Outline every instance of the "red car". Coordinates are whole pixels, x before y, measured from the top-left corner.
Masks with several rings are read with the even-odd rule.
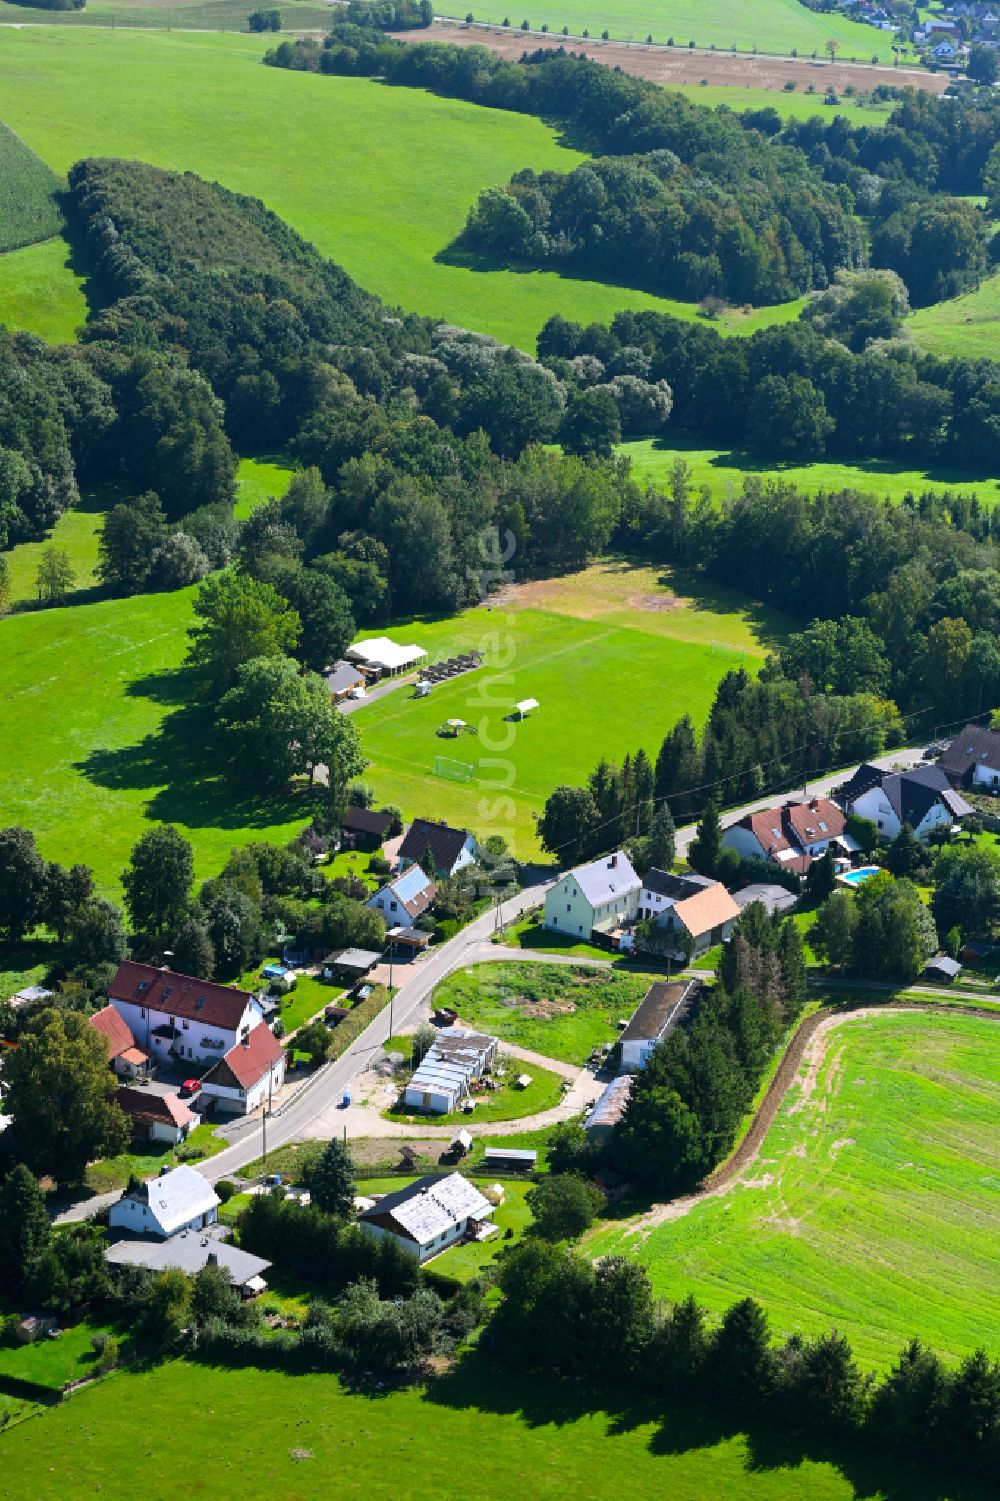
[[[190,1097],[199,1091],[201,1087],[201,1081],[195,1078],[191,1078],[184,1081],[181,1086],[180,1093],[182,1097]]]

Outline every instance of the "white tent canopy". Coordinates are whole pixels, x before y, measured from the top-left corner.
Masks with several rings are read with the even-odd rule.
[[[526,717],[530,712],[539,708],[539,703],[537,699],[533,698],[528,698],[515,704],[514,709],[517,716],[522,719]]]
[[[358,641],[346,653],[348,659],[391,673],[402,671],[426,657],[426,651],[415,644],[400,645],[387,636]]]

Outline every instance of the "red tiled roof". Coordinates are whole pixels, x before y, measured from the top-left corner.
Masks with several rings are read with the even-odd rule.
[[[816,798],[806,802],[787,806],[783,811],[799,843],[803,845],[831,840],[840,837],[844,832],[846,825],[845,816],[833,802],[824,798]]]
[[[751,831],[766,853],[778,853],[791,847],[784,832],[780,808],[775,808],[749,814],[738,822]]]
[[[109,1062],[136,1047],[136,1041],[128,1024],[112,1005],[108,1005],[88,1018],[89,1025],[104,1035],[107,1043]]]
[[[132,1118],[146,1122],[155,1122],[181,1127],[191,1124],[196,1118],[194,1114],[177,1095],[162,1095],[137,1088],[123,1087],[118,1092],[117,1101],[124,1112]]]
[[[121,965],[114,980],[109,987],[109,998],[127,1001],[175,1016],[230,1030],[236,1029],[252,996],[246,991],[128,960]]]
[[[227,1073],[235,1079],[237,1087],[247,1090],[253,1087],[282,1056],[282,1048],[266,1025],[259,1025],[251,1030],[246,1042],[234,1045],[203,1079],[203,1084],[228,1085]]]

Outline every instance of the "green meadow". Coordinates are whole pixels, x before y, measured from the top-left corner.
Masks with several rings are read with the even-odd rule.
[[[809,493],[850,488],[899,502],[908,493],[960,491],[975,493],[984,505],[990,507],[1000,502],[1000,482],[996,477],[943,466],[905,469],[890,460],[876,459],[839,461],[832,459],[802,464],[778,462],[727,449],[700,448],[679,437],[632,440],[621,445],[620,451],[630,458],[636,478],[664,486],[671,464],[678,458],[688,462],[696,485],[706,485],[717,499],[740,491],[746,475],[773,476],[790,481]]]
[[[819,116],[826,124],[841,114],[853,126],[877,126],[885,123],[895,105],[888,102],[875,104],[843,96],[835,107],[824,104],[821,74],[816,93],[810,94],[804,89],[789,93],[780,87],[741,87],[732,85],[693,84],[671,85],[671,91],[683,94],[693,103],[712,108],[723,106],[737,112],[770,108],[775,110],[783,120],[804,120]]]
[[[71,266],[69,246],[58,234],[51,239],[0,255],[0,321],[12,330],[29,329],[50,343],[71,342],[87,317],[87,305],[83,290],[83,277]]]
[[[1000,275],[988,279],[974,292],[918,310],[909,318],[907,326],[920,347],[930,353],[944,357],[985,358],[996,360],[1000,357]]]
[[[700,49],[712,47],[788,55],[795,51],[801,56],[824,55],[827,41],[832,38],[839,44],[840,57],[868,61],[874,56],[892,62],[891,37],[872,27],[806,8],[797,0],[539,0],[516,12],[492,0],[474,12],[477,20],[500,22],[508,15],[516,27],[526,17],[534,30],[546,23],[554,33],[567,24],[571,34],[579,36],[586,27],[595,38],[607,28],[612,38],[643,42],[649,33],[658,44],[672,39],[681,48],[693,40]]]
[[[369,81],[265,69],[259,61],[270,40],[250,35],[41,27],[0,31],[0,97],[5,121],[60,175],[87,154],[139,158],[166,169],[190,170],[237,191],[257,196],[368,289],[409,310],[459,323],[531,349],[539,328],[555,311],[578,321],[607,320],[622,308],[657,308],[686,318],[697,315],[694,305],[545,271],[475,270],[444,257],[482,188],[506,182],[518,168],[570,169],[584,157],[559,143],[557,132],[537,119]],[[733,316],[725,326],[740,333],[799,314],[800,301]],[[64,267],[49,296],[68,306],[79,287],[72,271]],[[17,266],[7,288],[0,274],[0,309],[17,301]],[[42,320],[51,329],[53,312],[42,310]]]
[[[394,1501],[424,1501],[442,1487],[443,1474],[474,1475],[475,1494],[486,1501],[530,1494],[532,1501],[565,1501],[565,1497],[612,1494],[621,1501],[647,1501],[652,1495],[687,1501],[724,1497],[729,1501],[874,1501],[888,1496],[916,1501],[971,1501],[987,1491],[885,1463],[873,1451],[832,1451],[761,1426],[747,1432],[696,1409],[606,1399],[606,1406],[582,1389],[495,1370],[473,1355],[427,1387],[374,1395],[347,1393],[332,1376],[215,1367],[177,1360],[138,1374],[122,1373],[0,1436],[0,1495],[45,1501],[99,1495],[106,1501],[134,1501],[138,1459],[149,1472],[142,1488],[151,1501],[172,1497],[269,1496],[285,1501],[394,1497]],[[237,1424],[238,1437],[228,1441],[219,1425]],[[183,1414],[183,1442],[176,1435],[180,1410]]]
[[[0,742],[0,825],[22,824],[34,829],[44,856],[67,863],[82,859],[93,867],[101,887],[114,894],[130,849],[148,822],[175,822],[194,843],[198,878],[216,874],[233,846],[257,837],[286,842],[309,814],[302,796],[264,797],[235,791],[219,777],[206,746],[207,727],[201,710],[185,706],[192,687],[179,668],[186,649],[186,631],[192,620],[192,590],[17,613],[0,623],[0,656],[6,732]]]
[[[995,1259],[1000,1220],[1000,1140],[995,1129],[1000,1099],[1000,1027],[988,1020],[902,1013],[845,1020],[827,1034],[824,1047],[808,1055],[756,1158],[729,1191],[698,1204],[687,1214],[635,1234],[621,1224],[598,1233],[586,1247],[593,1256],[614,1252],[636,1257],[648,1268],[657,1294],[671,1299],[692,1291],[715,1315],[748,1294],[765,1304],[775,1332],[812,1334],[834,1327],[848,1338],[864,1367],[884,1366],[907,1338],[915,1334],[950,1360],[959,1358],[981,1344],[999,1355],[1000,1291]]]
[[[43,24],[63,26],[173,28],[179,31],[194,29],[247,31],[248,0],[89,0],[81,11],[51,11],[0,2],[0,23]],[[282,15],[282,30],[328,30],[330,23],[330,5],[312,0],[280,0],[275,6]]]

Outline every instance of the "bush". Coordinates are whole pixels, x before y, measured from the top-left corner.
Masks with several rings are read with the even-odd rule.
[[[215,1186],[215,1190],[222,1204],[226,1204],[239,1190],[237,1186],[231,1180],[223,1179],[217,1182]]]

